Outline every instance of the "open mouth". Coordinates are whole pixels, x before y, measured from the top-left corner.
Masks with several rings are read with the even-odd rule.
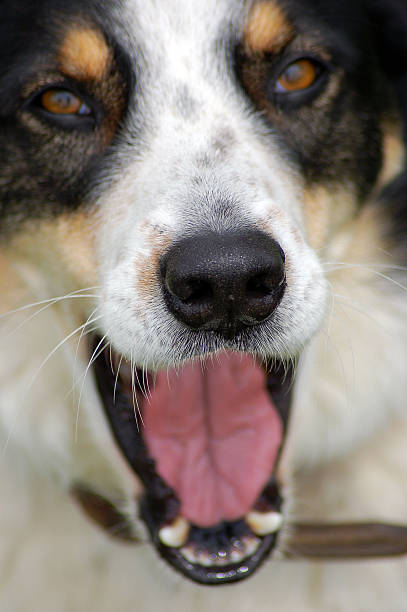
[[[147,526],[153,543],[162,557],[176,569],[194,581],[205,584],[220,584],[237,581],[249,576],[258,568],[274,547],[282,522],[281,507],[282,501],[276,474],[288,420],[292,371],[279,362],[272,365],[263,364],[248,354],[228,351],[214,355],[203,361],[196,360],[176,369],[170,369],[153,374],[142,373],[106,348],[96,359],[94,365],[97,384],[112,431],[126,459],[146,488],[140,504],[140,514]]]

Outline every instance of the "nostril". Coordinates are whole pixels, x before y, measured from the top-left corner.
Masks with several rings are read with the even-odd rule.
[[[275,289],[275,283],[273,279],[267,273],[263,273],[249,279],[246,286],[246,294],[249,300],[252,299],[261,299],[266,297],[274,293]]]
[[[213,290],[209,282],[200,280],[195,280],[190,282],[190,295],[188,299],[188,303],[193,304],[202,303],[212,301],[214,295]]]
[[[213,290],[210,283],[207,281],[199,279],[184,279],[175,285],[177,286],[172,285],[167,282],[167,287],[171,294],[185,304],[190,305],[202,304],[211,301],[213,298]]]

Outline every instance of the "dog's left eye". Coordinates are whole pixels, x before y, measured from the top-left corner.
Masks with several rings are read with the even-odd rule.
[[[280,75],[276,82],[275,89],[276,93],[287,93],[303,91],[311,87],[317,80],[321,73],[321,65],[311,59],[302,58],[288,65]]]

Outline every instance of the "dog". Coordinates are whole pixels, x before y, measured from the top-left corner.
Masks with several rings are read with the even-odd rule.
[[[407,176],[405,158],[407,103],[407,8],[402,0],[182,0],[178,2],[3,0],[0,21],[0,284],[0,396],[1,484],[0,605],[2,612],[199,610],[337,612],[346,610],[402,612],[407,609],[406,563],[407,471],[405,395],[407,372]]]

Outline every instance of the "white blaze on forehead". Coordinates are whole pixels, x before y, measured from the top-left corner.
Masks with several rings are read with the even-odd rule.
[[[236,8],[231,7],[231,3],[223,0],[211,0],[204,2],[193,0],[172,0],[164,2],[141,2],[141,0],[124,0],[113,11],[115,18],[113,23],[118,39],[125,48],[135,66],[139,68],[138,75],[141,89],[147,87],[156,93],[161,91],[163,95],[162,106],[167,105],[170,100],[163,88],[181,83],[187,86],[190,91],[195,91],[199,98],[201,75],[215,75],[220,68],[221,63],[218,42],[233,35],[235,15],[241,12],[240,2],[235,4]],[[236,29],[243,29],[240,23]]]
[[[239,0],[205,0],[168,0],[164,3],[160,0],[153,0],[147,3],[143,0],[121,0],[117,8],[117,13],[128,31],[132,32],[139,39],[144,36],[144,42],[152,45],[166,42],[176,33],[195,42],[195,46],[201,45],[214,39],[214,32],[219,33],[223,25],[223,35],[226,31],[227,24],[236,24],[243,23],[243,3]]]

